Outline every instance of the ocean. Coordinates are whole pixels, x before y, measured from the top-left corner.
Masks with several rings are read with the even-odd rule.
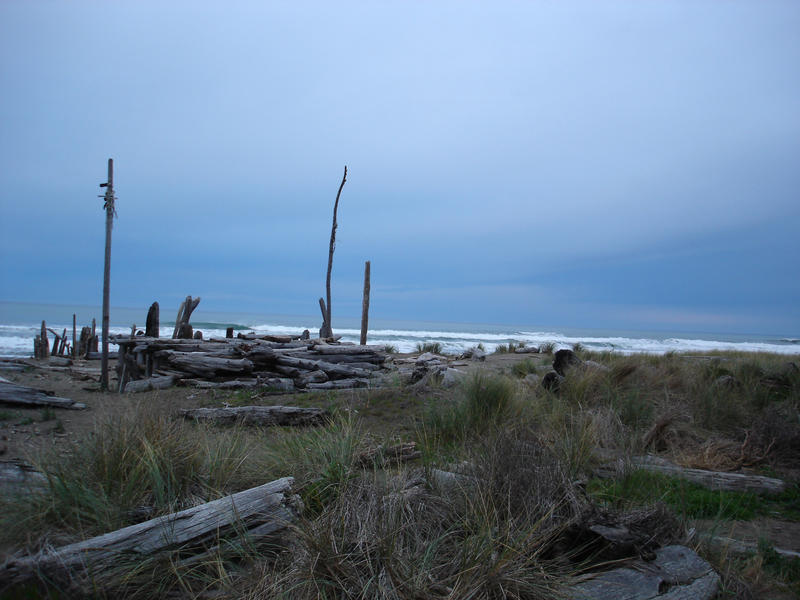
[[[523,342],[527,345],[554,344],[557,349],[579,343],[588,350],[617,352],[622,354],[643,353],[662,354],[670,351],[700,353],[715,350],[752,351],[800,355],[800,339],[786,336],[673,332],[604,330],[544,327],[529,325],[503,325],[371,319],[367,343],[380,345],[391,344],[398,352],[413,352],[418,343],[439,342],[446,353],[457,353],[481,343],[488,352],[492,352],[498,345]],[[44,318],[48,327],[60,333],[66,328],[71,341],[72,315],[76,314],[78,332],[95,317],[99,336],[102,311],[99,307],[0,302],[0,357],[24,357],[33,355],[33,340]],[[318,332],[321,321],[320,316],[301,316],[203,311],[201,304],[193,314],[191,322],[195,330],[201,330],[205,339],[225,336],[226,327],[234,327],[236,332],[252,332],[268,334],[299,334],[307,328],[314,337]],[[133,323],[143,330],[148,307],[134,308],[111,308],[110,315],[110,333],[129,333]],[[342,341],[358,342],[360,334],[360,319],[334,316],[334,333],[342,336]],[[161,307],[161,334],[167,338],[172,335],[177,307]],[[52,334],[47,334],[52,344]]]

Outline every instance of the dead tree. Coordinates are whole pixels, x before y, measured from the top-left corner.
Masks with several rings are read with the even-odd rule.
[[[323,323],[320,332],[320,338],[329,338],[333,336],[331,321],[331,281],[332,263],[335,246],[335,240],[337,225],[337,214],[339,201],[342,189],[346,181],[347,171],[347,167],[345,166],[342,180],[337,193],[333,213],[332,227],[329,248],[329,254],[326,279],[326,299],[319,300],[323,318]]]

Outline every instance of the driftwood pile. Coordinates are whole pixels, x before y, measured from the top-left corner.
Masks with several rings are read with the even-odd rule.
[[[119,346],[117,371],[120,391],[141,391],[164,388],[177,384],[229,389],[263,386],[279,391],[349,389],[369,386],[371,378],[382,369],[387,357],[384,346],[338,344],[332,339],[298,339],[291,336],[256,336],[251,334],[233,338],[211,339],[170,339],[142,336],[116,336],[111,340]]]

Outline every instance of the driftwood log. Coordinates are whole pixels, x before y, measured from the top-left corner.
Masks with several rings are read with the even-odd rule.
[[[57,397],[45,391],[15,384],[0,376],[0,403],[31,407],[32,406],[45,406],[57,408],[76,409],[85,409],[86,405],[67,398]]]
[[[19,584],[38,577],[52,581],[78,580],[93,586],[113,583],[115,573],[159,553],[194,546],[202,547],[231,532],[238,534],[247,533],[251,539],[278,536],[297,517],[300,500],[290,494],[293,478],[287,477],[175,513],[150,520],[80,542],[29,556],[9,560],[0,567],[0,580],[7,584]]]
[[[568,588],[565,595],[571,600],[709,600],[715,597],[719,590],[720,578],[710,565],[692,550],[684,546],[673,545],[657,549],[655,560],[647,562],[639,560],[628,566],[590,575],[587,579]]]
[[[22,493],[40,490],[46,487],[47,483],[46,477],[40,472],[31,466],[15,461],[0,461],[0,493]]]
[[[328,411],[318,408],[306,408],[283,406],[245,406],[243,407],[232,407],[181,409],[180,413],[186,418],[201,421],[208,421],[220,424],[234,424],[239,423],[247,425],[268,426],[309,426],[322,425],[329,416]]]
[[[785,482],[779,479],[762,476],[738,473],[721,472],[681,467],[659,457],[651,456],[632,457],[628,463],[631,467],[682,478],[710,489],[717,490],[754,493],[766,495],[782,493],[786,487]],[[595,470],[595,474],[602,478],[609,478],[618,476],[626,466],[623,461],[617,463],[604,465]]]

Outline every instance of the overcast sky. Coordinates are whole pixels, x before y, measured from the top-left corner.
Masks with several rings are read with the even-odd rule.
[[[360,312],[364,260],[372,260],[372,317],[551,326],[798,334],[800,325],[800,1],[771,1],[409,2],[193,2],[1,0],[0,8],[0,300],[100,305],[102,297],[104,214],[97,184],[105,180],[107,159],[113,156],[118,200],[112,251],[111,305],[145,307],[154,300],[175,308],[186,294],[202,296],[204,309],[291,314],[318,314],[317,298],[323,296],[332,208],[344,165],[350,170],[341,200],[333,279],[333,317]]]

